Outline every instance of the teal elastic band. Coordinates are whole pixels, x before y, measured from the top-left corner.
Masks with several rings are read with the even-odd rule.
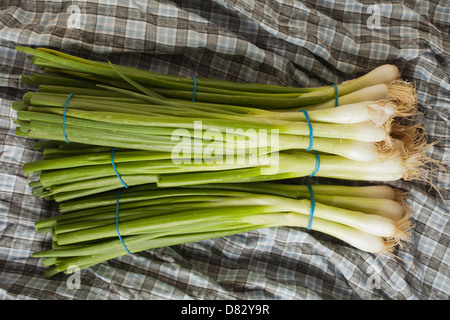
[[[304,113],[306,119],[308,124],[309,130],[310,145],[309,146],[306,150],[309,151],[313,149],[313,129],[310,121],[309,116],[306,110],[299,110]]]
[[[314,150],[315,155],[316,159],[316,165],[314,170],[313,173],[308,176],[311,177],[313,176],[319,171],[320,167],[320,157],[318,151]]]
[[[195,99],[197,87],[197,81],[195,77],[196,76],[192,76],[193,80],[194,80],[194,84],[193,95],[192,102],[195,102]]]
[[[121,242],[127,253],[131,255],[132,254],[128,249],[125,244],[120,234],[118,225],[119,223],[119,208],[120,190],[118,190],[116,205],[116,230],[119,238]]]
[[[310,201],[311,205],[309,219],[307,229],[310,230],[312,226],[313,216],[314,216],[315,204],[315,199],[313,189],[311,185],[310,184],[306,185],[308,186],[310,193]]]
[[[67,137],[65,133],[65,122],[67,109],[68,107],[68,103],[70,99],[73,95],[73,93],[69,93],[71,94],[67,97],[65,104],[63,116],[63,134],[65,139],[67,143],[71,143],[70,142]]]
[[[313,149],[313,130],[312,125],[310,121],[309,116],[306,110],[301,110],[299,111],[303,112],[308,123],[309,131],[310,144],[308,148],[305,150],[310,151]],[[313,173],[308,176],[311,177],[315,175],[319,170],[320,166],[320,158],[319,154],[315,149],[314,151],[316,159],[316,165],[314,170]]]
[[[331,84],[334,86],[335,90],[335,107],[338,107],[339,106],[338,95],[338,88],[336,84]]]
[[[111,162],[114,170],[117,176],[121,182],[124,186],[125,188],[129,188],[128,187],[124,181],[123,181],[116,168],[114,163],[114,159],[115,147],[112,148],[111,157]]]

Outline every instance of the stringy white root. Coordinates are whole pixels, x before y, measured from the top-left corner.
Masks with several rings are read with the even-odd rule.
[[[419,115],[416,97],[414,89],[410,83],[398,80],[397,80],[390,83],[390,88],[392,91],[392,97],[376,102],[376,106],[385,106],[386,110],[392,110],[394,111],[385,112],[391,116],[385,118],[383,123],[378,123],[384,127],[388,135],[384,141],[379,141],[376,145],[382,158],[386,158],[391,157],[399,153],[404,154],[400,150],[406,149],[403,145],[406,143],[406,148],[410,148],[412,145],[417,143],[416,139],[403,141],[404,133],[400,133],[399,130],[403,130],[398,125],[396,120],[408,120]],[[417,130],[410,128],[408,129],[410,137],[417,134]]]
[[[406,193],[396,190],[397,196],[397,201],[400,201],[404,209],[404,214],[403,218],[398,221],[396,225],[395,235],[384,239],[384,246],[382,251],[377,254],[377,259],[382,256],[386,256],[391,257],[402,260],[402,259],[393,253],[398,248],[402,248],[405,242],[409,242],[411,239],[411,235],[414,225],[412,222],[411,217],[413,213],[410,206],[406,203]]]
[[[394,80],[388,84],[388,87],[390,95],[389,100],[395,102],[397,106],[398,117],[408,117],[417,114],[417,94],[413,83],[401,80]]]
[[[415,180],[425,181],[431,185],[433,185],[433,181],[441,170],[445,170],[445,165],[438,160],[432,158],[429,154],[430,150],[438,141],[432,142],[428,142],[427,134],[420,123],[411,125],[405,125],[398,123],[393,123],[392,128],[391,135],[402,142],[396,145],[396,147],[403,157],[406,170],[403,178],[408,181]]]
[[[381,252],[378,253],[376,259],[380,257],[385,256],[403,261],[399,256],[394,253],[397,248],[402,248],[404,243],[405,242],[409,242],[411,238],[411,233],[414,225],[412,224],[409,213],[402,219],[397,223],[397,233],[395,236],[384,239],[384,246]]]
[[[377,259],[382,256],[395,257],[394,252],[397,246],[397,242],[392,238],[386,238],[388,239],[384,239],[384,246],[382,250],[382,251],[377,254],[376,259]]]
[[[394,189],[395,195],[395,201],[401,205],[403,209],[403,218],[399,220],[396,224],[396,234],[394,238],[393,238],[397,243],[400,247],[402,246],[404,241],[409,242],[411,238],[411,233],[414,226],[411,219],[414,213],[413,209],[407,201],[408,193],[402,190]]]

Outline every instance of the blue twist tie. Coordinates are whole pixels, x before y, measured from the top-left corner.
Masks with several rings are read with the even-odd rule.
[[[70,142],[67,137],[65,133],[65,122],[67,109],[68,107],[68,103],[70,99],[73,95],[73,93],[69,93],[71,94],[67,97],[65,104],[63,116],[63,134],[65,139],[67,143],[71,143]]]
[[[128,249],[125,244],[120,234],[118,225],[119,221],[119,206],[120,190],[118,190],[116,205],[116,230],[119,238],[121,242],[127,253],[131,255],[132,254]]]
[[[339,106],[338,93],[338,88],[336,84],[331,84],[334,86],[335,90],[335,107],[338,107]]]
[[[315,175],[319,170],[320,166],[320,158],[319,154],[315,149],[314,151],[316,159],[316,165],[314,170],[312,174],[309,175],[309,177],[311,177]]]
[[[306,185],[308,186],[310,192],[310,196],[311,200],[310,199],[311,206],[309,218],[307,229],[310,230],[312,226],[313,216],[314,216],[315,204],[315,199],[313,190],[311,185],[310,184]]]
[[[308,123],[309,131],[310,144],[308,148],[305,150],[309,151],[312,150],[313,146],[313,130],[308,114],[306,110],[301,110],[299,111],[303,112]]]
[[[195,77],[196,76],[192,76],[193,80],[194,80],[194,84],[193,95],[192,102],[195,102],[195,98],[197,87],[197,81]]]
[[[124,181],[123,181],[116,168],[114,163],[114,159],[115,147],[112,148],[111,157],[111,162],[114,170],[117,176],[121,182],[124,186],[125,188],[129,188],[128,187]]]

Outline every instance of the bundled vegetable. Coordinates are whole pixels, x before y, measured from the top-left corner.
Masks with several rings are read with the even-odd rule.
[[[70,273],[75,265],[81,269],[126,254],[148,249],[229,235],[269,227],[300,227],[319,231],[337,238],[358,249],[377,254],[390,254],[395,246],[408,238],[409,213],[403,193],[385,185],[361,187],[280,184],[273,181],[311,176],[360,181],[430,180],[430,167],[435,161],[427,156],[428,145],[423,127],[408,120],[417,114],[415,91],[411,84],[401,80],[397,68],[392,65],[383,65],[358,78],[338,84],[312,88],[297,88],[160,74],[105,62],[87,60],[50,49],[16,48],[33,56],[33,63],[41,67],[45,74],[22,75],[22,82],[38,87],[38,92],[29,92],[12,106],[16,111],[17,135],[38,139],[35,148],[43,153],[43,159],[24,164],[24,172],[37,178],[29,181],[34,195],[58,202],[62,215],[36,222],[37,232],[52,232],[53,248],[37,253],[34,257],[45,257],[44,264],[52,267],[47,273],[48,277],[60,272]]]
[[[140,84],[139,91],[153,91],[152,96],[163,96],[178,99],[192,99],[193,93],[197,101],[246,106],[271,109],[319,105],[336,98],[336,90],[339,97],[346,96],[347,98],[340,98],[347,104],[356,100],[360,101],[381,100],[397,94],[396,83],[390,88],[392,82],[401,78],[396,66],[388,65],[382,66],[358,78],[337,85],[337,91],[332,85],[314,88],[296,88],[253,83],[242,83],[215,79],[177,76],[156,73],[125,66],[118,65],[112,68],[110,63],[89,60],[46,48],[39,48],[35,49],[18,46],[17,50],[33,55],[33,63],[40,66],[45,72],[58,75],[63,78],[45,81],[47,84],[51,84],[86,87],[91,88],[98,88],[100,83],[102,88],[112,85],[115,91],[125,92],[119,89],[135,90],[137,88],[131,82]],[[78,80],[68,82],[64,80],[68,74]],[[46,77],[38,77],[38,84]],[[123,82],[124,77],[131,81]],[[362,93],[358,90],[367,90]]]
[[[398,70],[390,64],[380,67],[359,78],[337,85],[318,88],[301,89],[255,84],[245,84],[198,78],[195,97],[200,93],[222,95],[206,102],[183,100],[184,94],[167,94],[168,87],[184,92],[192,89],[192,79],[176,76],[161,75],[136,69],[91,61],[46,49],[18,48],[36,57],[32,60],[50,74],[25,76],[21,79],[30,84],[39,85],[39,92],[26,93],[22,102],[15,103],[18,126],[16,133],[21,136],[80,144],[106,147],[100,154],[84,147],[83,154],[57,160],[45,160],[25,165],[25,173],[40,173],[40,183],[36,182],[37,194],[61,201],[122,187],[122,183],[115,178],[118,172],[128,186],[155,182],[159,186],[176,186],[217,182],[264,181],[317,175],[323,177],[358,180],[389,181],[414,178],[423,173],[428,160],[423,149],[423,134],[419,128],[407,126],[408,140],[394,133],[400,128],[397,121],[416,114],[415,95],[411,85],[399,80]],[[256,108],[248,102],[251,97],[267,101],[293,99],[304,108],[278,109],[281,104],[277,103],[271,107]],[[333,98],[350,103],[337,107],[328,105]],[[222,96],[233,96],[233,106]],[[117,162],[117,173],[109,164],[113,161]],[[116,148],[114,160],[109,156]],[[90,159],[103,158],[95,163]],[[367,101],[367,97],[381,99]],[[370,96],[367,90],[378,94]],[[329,95],[331,89],[335,97]]]
[[[115,149],[108,147],[89,146],[72,143],[68,144],[64,142],[48,144],[39,143],[35,147],[43,150],[44,159],[24,164],[24,172],[28,174],[35,173],[38,179],[31,183],[35,195],[60,202],[107,191],[123,188],[123,184],[131,186],[153,183],[160,187],[169,187],[215,183],[227,183],[269,181],[311,176],[313,172],[315,176],[339,179],[365,181],[393,181],[401,179],[427,179],[428,169],[422,165],[427,159],[422,141],[409,141],[405,139],[412,136],[403,131],[404,139],[409,147],[374,161],[357,161],[325,153],[316,154],[301,150],[290,150],[277,153],[277,157],[272,153],[268,159],[261,160],[262,156],[253,161],[234,159],[230,162],[216,163],[214,158],[191,158],[175,157],[172,153],[156,152],[121,148]]]
[[[47,272],[48,277],[60,272],[68,273],[88,267],[107,260],[147,249],[168,246],[240,233],[267,227],[298,227],[321,232],[341,240],[357,249],[376,254],[391,254],[395,246],[408,238],[410,224],[409,219],[410,211],[406,205],[403,193],[385,185],[360,187],[317,185],[301,185],[266,183],[246,183],[242,184],[213,184],[193,187],[173,188],[160,188],[150,185],[129,188],[120,192],[110,192],[60,204],[61,215],[36,222],[37,232],[52,232],[53,245],[51,249],[35,253],[34,257],[42,257],[45,265],[51,267]]]

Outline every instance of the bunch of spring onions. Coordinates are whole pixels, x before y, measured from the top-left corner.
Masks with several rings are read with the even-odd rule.
[[[22,81],[39,89],[25,94],[22,100],[12,104],[17,116],[16,135],[38,139],[35,148],[41,150],[44,158],[24,165],[24,172],[37,178],[29,181],[35,195],[59,202],[62,215],[35,223],[37,232],[52,232],[53,248],[36,254],[48,266],[55,266],[47,273],[70,272],[72,264],[84,268],[127,253],[222,236],[268,227],[307,227],[311,210],[311,195],[306,186],[282,185],[272,181],[310,176],[349,180],[386,182],[402,179],[427,179],[429,158],[426,154],[428,146],[424,129],[408,120],[417,113],[415,92],[412,84],[402,81],[396,66],[383,65],[358,78],[338,84],[312,88],[297,88],[160,74],[105,62],[87,60],[50,49],[16,48],[33,56],[33,63],[41,67],[43,74],[23,75]],[[396,191],[386,186],[350,187],[314,185],[315,211],[311,229],[331,235],[359,249],[378,254],[391,252],[394,246],[407,237],[409,215]],[[122,234],[124,243],[116,236]]]
[[[14,103],[13,107],[17,112],[17,135],[44,140],[68,142],[69,148],[83,147],[71,154],[60,154],[57,159],[46,159],[25,165],[24,170],[27,174],[38,173],[41,179],[33,183],[37,195],[62,201],[122,187],[110,162],[116,162],[118,172],[128,186],[152,183],[165,187],[221,182],[266,181],[309,176],[357,180],[384,181],[422,177],[427,160],[425,153],[423,132],[418,127],[401,124],[397,121],[415,114],[415,94],[411,84],[400,81],[398,70],[393,65],[384,65],[356,79],[338,84],[339,106],[329,105],[335,102],[335,89],[332,85],[316,88],[292,88],[206,79],[197,79],[195,98],[200,99],[204,95],[203,101],[189,101],[186,92],[194,93],[192,79],[178,76],[157,74],[127,67],[87,60],[47,49],[34,49],[19,47],[21,51],[34,55],[33,62],[43,68],[44,75],[23,76],[21,81],[38,86],[39,92],[27,92],[21,101]],[[114,161],[110,156],[114,149]]]
[[[116,192],[109,192],[60,204],[61,215],[36,222],[37,232],[52,232],[52,249],[34,253],[34,257],[44,258],[43,262],[48,268],[45,274],[49,277],[61,272],[71,273],[114,258],[144,250],[225,236],[270,227],[301,227],[327,234],[357,249],[374,254],[393,254],[393,249],[408,237],[410,227],[409,212],[403,193],[385,185],[357,187],[324,185],[313,185],[314,201],[314,216],[310,219],[311,201],[311,192],[306,185],[268,183],[216,184],[189,187],[159,188],[151,184],[122,190],[119,198]]]
[[[289,150],[270,155],[272,162],[266,165],[250,161],[246,157],[241,161],[237,158],[230,162],[216,163],[213,158],[176,158],[172,153],[122,148],[115,148],[54,141],[39,141],[34,146],[43,153],[43,159],[27,163],[23,167],[24,173],[33,177],[30,184],[35,195],[60,202],[104,192],[123,188],[125,183],[129,187],[152,183],[160,187],[171,187],[217,183],[228,183],[270,181],[310,176],[316,170],[315,176],[337,179],[386,182],[402,179],[418,179],[427,174],[425,169],[420,170],[425,156],[420,154],[420,145],[416,140],[409,141],[410,134],[405,129],[402,138],[408,148],[372,161],[358,161],[327,153],[320,153],[319,159],[315,153],[302,150]]]
[[[120,65],[116,65],[116,71],[109,63],[89,60],[46,48],[33,49],[19,46],[17,49],[33,56],[33,63],[41,67],[45,74],[54,74],[57,78],[49,79],[44,76],[32,76],[30,80],[56,87],[66,86],[81,87],[92,90],[92,94],[96,94],[98,89],[109,89],[115,91],[120,98],[122,92],[129,98],[128,90],[136,91],[136,87],[128,82],[124,82],[122,74],[141,85],[138,92],[142,93],[142,88],[146,92],[152,91],[151,96],[156,97],[164,96],[173,100],[191,100],[194,93],[196,102],[204,102],[210,105],[224,104],[254,107],[268,109],[279,109],[305,107],[310,108],[319,108],[326,107],[328,102],[335,99],[335,90],[333,86],[327,86],[312,88],[296,88],[253,83],[243,83],[205,78],[200,78],[161,74]],[[395,83],[391,86],[392,81],[400,79],[400,75],[397,69],[389,64],[375,69],[367,74],[353,80],[338,84],[338,94],[342,104],[347,104],[362,101],[372,101],[381,100],[398,94]],[[63,89],[62,94],[68,92],[60,87],[51,90]]]

